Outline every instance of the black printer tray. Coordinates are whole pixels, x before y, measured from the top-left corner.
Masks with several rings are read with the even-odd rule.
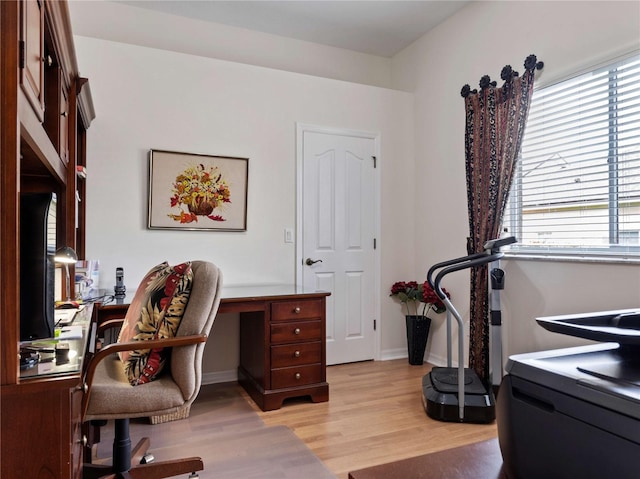
[[[623,310],[567,315],[535,318],[539,325],[550,331],[600,342],[615,342],[621,345],[634,346],[640,346],[640,308]]]

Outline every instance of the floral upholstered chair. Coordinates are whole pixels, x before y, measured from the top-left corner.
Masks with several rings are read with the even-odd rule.
[[[163,263],[151,269],[140,284],[123,320],[110,321],[103,326],[121,326],[120,334],[117,342],[104,347],[94,355],[85,371],[86,394],[83,399],[83,422],[115,419],[114,458],[111,466],[85,463],[83,478],[113,477],[158,478],[194,472],[204,469],[202,460],[196,457],[162,462],[140,463],[147,454],[149,439],[144,437],[132,451],[129,436],[129,418],[149,417],[153,424],[187,417],[201,386],[203,350],[219,306],[222,281],[221,271],[213,264],[203,261],[193,261],[174,266]]]

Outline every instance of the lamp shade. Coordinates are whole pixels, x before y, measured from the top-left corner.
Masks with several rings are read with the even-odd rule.
[[[54,256],[54,260],[56,263],[69,264],[75,264],[78,260],[77,254],[73,248],[66,246],[59,248],[56,252]]]

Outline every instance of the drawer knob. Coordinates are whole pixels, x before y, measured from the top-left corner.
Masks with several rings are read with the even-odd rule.
[[[295,379],[297,380],[301,379],[301,375],[300,373],[296,373],[295,375]]]
[[[301,354],[299,350],[296,350],[294,353],[294,357],[299,358]]]
[[[298,306],[296,306],[293,311],[295,314],[299,314],[301,312],[301,308]]]
[[[294,330],[294,334],[297,335],[299,335],[301,332],[300,328],[295,328]]]

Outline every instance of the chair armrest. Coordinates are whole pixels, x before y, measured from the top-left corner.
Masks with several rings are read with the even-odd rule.
[[[201,334],[197,335],[183,336],[171,338],[140,341],[132,341],[109,344],[101,349],[91,358],[84,375],[83,386],[85,393],[83,397],[82,412],[82,416],[84,419],[87,409],[93,380],[97,366],[101,361],[115,353],[123,351],[128,351],[160,348],[179,347],[203,343],[207,341],[207,335]]]
[[[124,322],[124,318],[117,319],[111,319],[98,324],[97,335],[99,338],[106,331],[110,329],[122,326]]]

